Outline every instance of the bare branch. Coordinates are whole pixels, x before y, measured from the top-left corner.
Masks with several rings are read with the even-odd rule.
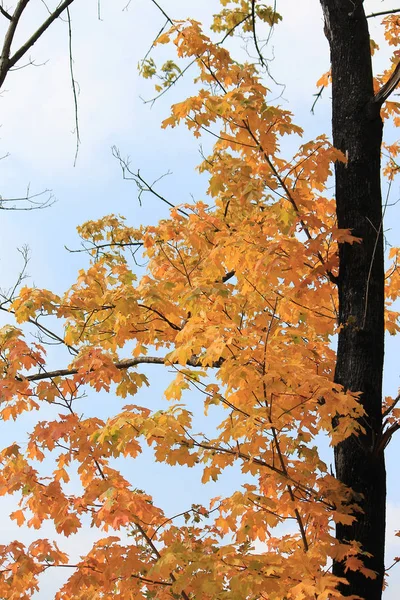
[[[400,8],[396,8],[398,9],[395,9],[384,11],[373,13],[366,15],[366,19],[386,15],[393,14],[400,12]]]
[[[7,290],[0,289],[0,298],[2,298],[2,301],[0,301],[0,310],[4,310],[8,312],[8,310],[4,308],[4,306],[11,303],[15,298],[16,292],[19,287],[24,280],[29,277],[27,271],[27,267],[30,259],[29,252],[29,248],[26,244],[21,248],[17,248],[17,250],[20,254],[23,260],[23,264],[21,269],[13,286]]]
[[[154,185],[164,177],[171,174],[169,171],[150,184],[142,177],[139,170],[136,173],[131,170],[129,157],[126,159],[122,158],[119,150],[116,146],[112,146],[112,155],[119,161],[124,179],[127,180],[131,180],[135,182],[139,191],[138,199],[141,206],[141,197],[144,192],[150,192],[157,198],[172,208],[176,208],[176,205],[172,203],[154,189]],[[178,211],[185,216],[189,216],[187,212],[182,209],[178,208]]]
[[[52,206],[56,201],[50,189],[47,189],[41,192],[31,195],[29,185],[27,188],[26,195],[19,197],[5,198],[0,195],[0,210],[26,211],[43,209]],[[45,195],[49,196],[43,200],[36,200]]]
[[[19,1],[10,20],[10,24],[6,32],[0,58],[0,87],[2,86],[11,66],[10,61],[10,54],[12,42],[14,37],[19,20],[29,1],[30,0],[19,0]]]
[[[157,0],[151,0],[152,2],[159,10],[170,24],[172,25],[174,24],[172,19],[169,16],[156,1]]]
[[[24,44],[10,57],[11,46],[15,35],[16,29],[22,14],[30,0],[19,0],[14,12],[10,20],[10,24],[5,36],[2,50],[0,58],[0,88],[3,84],[9,71],[28,51],[37,41],[56,19],[71,5],[74,0],[64,0],[49,16]]]
[[[14,67],[9,69],[10,73],[12,70],[13,72],[16,71],[24,69],[30,66],[39,67],[45,66],[48,62],[48,60],[45,61],[41,63],[37,63],[29,57],[29,59],[27,63],[19,66]]]
[[[310,111],[314,116],[314,109],[318,101],[322,96],[323,90],[324,90],[324,86],[321,86],[320,90],[315,94],[313,95],[315,98],[315,99],[310,110]]]
[[[76,144],[76,148],[74,160],[74,168],[76,164],[79,151],[80,143],[80,134],[79,125],[78,110],[77,89],[76,82],[74,76],[73,60],[72,45],[72,33],[71,20],[69,8],[67,8],[68,34],[69,58],[70,75],[73,94],[74,104],[75,124]]]
[[[10,14],[4,9],[2,5],[0,5],[0,13],[10,21],[12,20],[12,18]]]

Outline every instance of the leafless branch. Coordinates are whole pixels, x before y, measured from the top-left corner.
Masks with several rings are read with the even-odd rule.
[[[27,268],[29,260],[29,246],[24,246],[16,250],[22,255],[23,264],[21,269],[13,286],[7,290],[0,289],[0,298],[3,298],[0,302],[0,309],[3,309],[6,305],[11,303],[15,298],[16,292],[19,287],[24,280],[29,276],[27,272]]]
[[[11,22],[12,18],[10,14],[4,9],[2,5],[0,5],[0,13]]]
[[[52,193],[51,190],[47,189],[41,192],[31,195],[29,186],[27,187],[26,196],[6,198],[0,195],[0,210],[28,211],[41,209],[50,207],[56,202],[55,198]],[[36,200],[46,195],[48,197],[43,200]]]
[[[154,189],[154,185],[164,177],[171,174],[170,171],[164,174],[150,184],[142,177],[139,170],[135,173],[130,167],[130,162],[129,157],[125,159],[121,156],[119,149],[116,146],[112,146],[112,155],[119,161],[123,175],[124,180],[131,180],[135,182],[139,191],[138,198],[141,206],[141,197],[143,193],[148,192],[153,194],[157,198],[172,208],[176,208],[176,205],[172,203]],[[179,208],[178,211],[185,216],[189,216],[187,212]]]
[[[71,20],[69,8],[67,8],[66,11],[67,15],[68,29],[68,37],[69,59],[69,63],[71,83],[72,87],[74,104],[75,126],[76,142],[76,148],[74,160],[74,168],[76,165],[77,159],[79,151],[80,141],[79,119],[78,116],[78,105],[76,79],[75,81],[74,75],[72,45],[72,33]]]
[[[0,88],[1,88],[10,70],[30,49],[57,18],[71,5],[74,0],[64,0],[49,16],[24,44],[11,56],[11,47],[19,21],[29,1],[30,0],[19,0],[13,14],[10,17],[10,24],[5,35],[0,57]]]
[[[10,24],[5,35],[0,58],[0,89],[4,82],[9,70],[13,65],[10,64],[10,55],[12,42],[14,37],[19,20],[28,3],[29,0],[19,0],[12,16],[10,20]]]
[[[169,16],[163,9],[156,1],[157,0],[151,0],[152,2],[159,10],[170,24],[172,25],[174,24],[172,19]]]
[[[13,72],[16,71],[24,69],[30,66],[38,67],[45,66],[48,62],[48,60],[45,61],[41,63],[37,63],[29,57],[29,59],[27,63],[19,66],[14,67],[9,69],[10,73],[12,70]]]
[[[314,95],[315,99],[311,107],[310,111],[313,115],[314,113],[314,109],[318,101],[322,96],[323,90],[324,90],[324,86],[322,86],[319,91],[315,94]]]
[[[370,18],[387,15],[396,13],[400,12],[400,8],[396,8],[398,9],[395,9],[384,11],[373,13],[366,15],[367,20],[369,18]]]

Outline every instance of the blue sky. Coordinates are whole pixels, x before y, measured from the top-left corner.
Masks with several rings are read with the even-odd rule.
[[[150,181],[169,170],[173,173],[161,182],[160,189],[172,203],[190,202],[190,194],[203,199],[207,182],[193,171],[200,158],[198,142],[182,128],[164,131],[160,129],[160,121],[166,117],[173,102],[184,98],[190,89],[189,78],[173,89],[152,107],[139,99],[152,97],[152,86],[138,77],[137,65],[165,20],[149,0],[134,0],[125,11],[126,0],[102,1],[102,21],[97,20],[97,0],[76,0],[72,7],[75,79],[79,82],[79,113],[81,144],[77,165],[73,166],[75,149],[73,101],[69,76],[67,26],[59,21],[32,50],[31,57],[42,67],[28,67],[10,75],[0,96],[0,156],[9,153],[9,157],[0,162],[0,193],[4,198],[22,195],[29,183],[33,193],[51,187],[58,202],[48,210],[33,212],[1,212],[2,234],[0,241],[0,286],[12,285],[21,262],[17,248],[26,243],[31,249],[30,284],[62,292],[75,280],[77,270],[86,264],[85,256],[67,253],[64,247],[77,248],[80,243],[75,229],[78,224],[111,212],[125,215],[131,224],[153,223],[166,214],[166,208],[149,195],[139,207],[134,184],[122,180],[120,167],[111,154],[111,146],[116,145],[123,155],[130,155],[133,169],[139,169]],[[279,102],[295,114],[297,123],[305,128],[305,140],[330,130],[329,90],[318,104],[313,116],[310,112],[316,81],[329,67],[328,46],[323,34],[322,17],[318,0],[279,0],[278,9],[284,16],[284,22],[276,28],[270,47],[272,74],[286,85]],[[195,470],[173,469],[152,463],[149,453],[127,468],[135,484],[153,494],[167,512],[178,512],[194,502],[232,491],[237,484],[237,472],[228,472],[219,483],[204,489]],[[400,486],[397,481],[397,459],[400,449],[400,437],[390,445],[388,452],[389,490],[387,564],[400,552],[400,538],[395,538],[392,531],[400,528]],[[164,0],[163,7],[174,18],[189,16],[207,21],[218,8],[217,0]],[[152,384],[149,390],[138,395],[137,402],[161,407],[163,390],[168,384],[168,375],[149,367],[146,371]],[[387,344],[385,382],[386,393],[396,395],[398,386],[397,341],[392,339]],[[122,403],[111,395],[89,396],[83,405],[89,413],[112,414]],[[28,415],[17,425],[8,423],[0,425],[2,440],[22,439],[37,415]],[[22,41],[46,13],[43,4],[37,0],[32,2],[20,35]],[[80,538],[70,537],[62,546],[76,555],[88,548],[96,533],[87,529]],[[43,589],[37,595],[38,600],[50,600],[66,573],[45,574]],[[35,531],[20,530],[11,522],[2,530],[7,539],[33,540],[39,533]],[[392,1],[369,0],[366,4],[367,13],[397,7]],[[395,588],[400,585],[400,569],[391,571],[392,588],[385,593],[385,600],[397,599]],[[370,22],[372,36],[379,42],[379,19]],[[13,510],[14,499],[1,499],[1,510]],[[387,51],[379,59],[377,70],[389,64]],[[396,223],[396,208],[389,208],[387,223]],[[399,198],[399,185],[396,181],[392,191],[392,202]],[[392,228],[387,237],[395,245],[398,229]],[[40,537],[52,536],[52,527],[46,526]],[[287,144],[288,151],[297,143],[295,139]],[[196,394],[190,393],[190,403],[196,402]],[[56,367],[59,354],[52,358]]]

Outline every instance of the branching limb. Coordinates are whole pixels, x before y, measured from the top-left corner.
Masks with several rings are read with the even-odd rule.
[[[27,272],[27,267],[30,259],[29,252],[29,247],[25,245],[21,248],[16,248],[21,255],[23,262],[22,268],[21,269],[13,286],[7,290],[0,289],[0,310],[4,310],[10,312],[4,307],[11,302],[15,299],[16,293],[22,282],[29,276]]]
[[[222,504],[221,501],[213,510],[207,511],[207,515],[205,515],[197,509],[195,505],[194,505],[189,509],[185,511],[181,512],[170,517],[160,524],[154,531],[150,539],[153,540],[155,537],[158,531],[164,527],[169,523],[178,518],[192,513],[196,515],[203,516],[208,516],[213,513],[217,511],[221,508]]]
[[[310,110],[311,113],[314,114],[314,109],[318,101],[322,96],[323,90],[324,90],[324,86],[322,86],[316,94],[314,94],[315,99]]]
[[[51,190],[47,189],[35,194],[30,194],[29,185],[25,195],[20,197],[5,198],[0,195],[0,210],[26,211],[35,210],[46,208],[51,206],[56,202]],[[43,200],[37,200],[46,195],[48,196]]]
[[[11,22],[12,18],[10,14],[3,8],[2,3],[0,6],[0,13]]]
[[[139,191],[138,198],[141,206],[141,198],[143,193],[148,192],[152,194],[157,198],[172,208],[176,208],[176,205],[172,203],[154,189],[154,185],[164,177],[172,173],[168,172],[163,175],[150,184],[142,177],[139,170],[135,173],[130,167],[130,163],[129,158],[125,159],[121,156],[119,149],[115,146],[112,146],[112,155],[119,161],[124,179],[134,181],[136,184]],[[179,208],[178,211],[185,216],[189,216],[187,212]]]
[[[400,81],[400,61],[396,67],[389,79],[381,88],[373,98],[373,103],[381,106],[388,98],[398,85]]]
[[[12,42],[14,38],[17,26],[23,12],[28,4],[29,0],[19,0],[19,1],[10,20],[10,24],[5,35],[0,58],[0,89],[10,69],[13,65],[10,62],[10,54]]]
[[[96,244],[93,242],[90,243],[94,244],[90,247],[86,247],[82,242],[82,249],[71,249],[66,246],[65,247],[66,250],[71,253],[84,253],[82,252],[91,253],[94,251],[100,251],[106,248],[133,248],[131,247],[139,248],[143,246],[143,242],[112,242],[100,244]]]
[[[375,453],[378,454],[381,452],[383,452],[386,447],[390,442],[395,432],[400,429],[400,423],[394,423],[383,432],[375,449]]]
[[[77,355],[79,352],[76,348],[69,344],[67,344],[63,338],[53,331],[52,331],[39,322],[38,318],[35,319],[29,318],[27,322],[36,327],[40,331],[39,335],[43,334],[52,341],[47,342],[40,337],[42,343],[55,343],[64,345],[67,347],[71,354]],[[9,298],[5,298],[4,294],[0,293],[0,297],[3,297],[3,301],[0,304],[0,310],[8,313],[9,314],[15,314],[15,312],[5,307],[13,301]],[[16,289],[17,285],[26,277],[20,274],[19,279],[14,289]],[[40,379],[44,379],[41,376]]]
[[[16,314],[13,310],[9,308],[11,304],[15,299],[19,288],[24,280],[29,277],[27,272],[27,268],[29,261],[29,250],[28,246],[23,246],[19,251],[23,260],[23,264],[21,269],[13,286],[7,290],[0,289],[0,311],[6,312],[8,314]],[[47,328],[39,321],[40,315],[35,318],[29,318],[28,322],[36,327],[38,331],[37,335],[42,343],[55,343],[65,345],[71,354],[76,355],[80,352],[76,348],[71,345],[66,343],[64,339],[55,332]],[[44,341],[41,336],[46,336],[48,342]]]
[[[10,73],[12,70],[12,72],[24,69],[30,66],[37,67],[41,67],[46,65],[48,61],[48,60],[45,61],[41,63],[37,63],[32,59],[29,56],[28,62],[19,66],[14,67],[10,69]]]
[[[254,141],[274,175],[285,193],[287,198],[295,210],[296,214],[300,216],[300,212],[296,202],[294,199],[292,194],[288,187],[276,168],[271,159],[256,136],[255,135],[247,121],[243,121],[243,123],[250,136]],[[307,225],[301,217],[299,219],[302,229],[309,240],[312,240],[312,236]],[[337,284],[337,277],[327,268],[326,273],[328,278],[332,283]],[[322,265],[326,265],[324,259],[318,250],[317,256]]]
[[[57,18],[71,5],[74,0],[64,0],[49,16],[24,44],[11,56],[11,47],[19,21],[29,1],[30,0],[19,0],[13,14],[6,16],[2,10],[1,13],[7,18],[9,17],[10,24],[5,35],[4,41],[0,57],[0,88],[1,88],[10,70],[30,49]]]

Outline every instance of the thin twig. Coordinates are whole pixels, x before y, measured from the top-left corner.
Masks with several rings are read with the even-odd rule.
[[[151,0],[153,3],[160,11],[171,25],[175,24],[173,22],[173,21],[168,15],[156,1],[157,0]]]
[[[324,86],[322,86],[319,91],[315,94],[314,95],[315,99],[310,110],[311,113],[314,114],[314,109],[318,101],[322,96],[323,90],[324,90]]]
[[[118,148],[113,145],[112,150],[113,156],[119,161],[124,179],[127,180],[134,180],[139,190],[139,202],[141,205],[141,196],[143,192],[150,192],[157,198],[172,208],[177,208],[178,212],[187,217],[190,215],[187,212],[172,203],[159,193],[155,191],[154,186],[160,179],[172,173],[168,172],[160,177],[150,184],[142,177],[139,170],[136,173],[131,170],[130,165],[129,156],[127,159],[123,159]]]
[[[69,63],[71,82],[73,94],[74,104],[75,123],[76,143],[76,148],[74,160],[74,168],[76,164],[79,151],[80,141],[79,121],[78,112],[78,106],[77,93],[76,82],[74,76],[73,64],[72,43],[72,31],[70,13],[69,8],[67,8],[68,34],[69,59]]]
[[[26,211],[43,209],[53,205],[56,200],[55,199],[50,189],[46,189],[41,192],[33,194],[30,193],[30,187],[28,184],[25,196],[10,198],[5,198],[0,195],[0,210]],[[34,200],[46,194],[48,194],[48,198],[42,201],[36,201]],[[17,203],[22,203],[26,202],[29,206],[18,206]],[[10,206],[6,206],[6,204],[13,204]]]
[[[251,5],[252,27],[252,31],[254,44],[258,57],[259,57],[261,66],[266,67],[267,67],[266,63],[259,46],[256,30],[256,23],[255,4],[255,0],[251,0]]]
[[[366,15],[367,20],[369,18],[370,18],[392,14],[400,12],[400,8],[396,8],[398,9],[395,9],[384,11],[373,13]]]

